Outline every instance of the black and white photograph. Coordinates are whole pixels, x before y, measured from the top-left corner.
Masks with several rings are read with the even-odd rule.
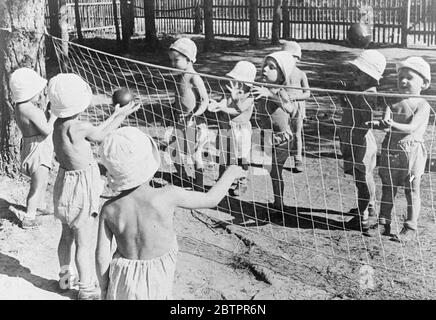
[[[434,300],[436,291],[436,0],[0,0],[0,300],[170,300],[155,310],[168,318],[217,318],[273,315],[268,301],[395,300]]]

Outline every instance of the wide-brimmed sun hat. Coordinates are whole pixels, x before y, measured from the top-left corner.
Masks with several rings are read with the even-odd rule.
[[[42,91],[45,87],[47,83],[47,80],[43,78],[33,70],[29,68],[19,68],[13,72],[10,76],[9,80],[9,84],[12,96],[12,100],[16,103],[24,102],[29,100]]]
[[[292,55],[298,57],[300,60],[302,56],[302,51],[300,46],[297,42],[293,41],[285,41],[282,48],[283,51],[289,51]]]
[[[396,68],[398,73],[402,68],[408,68],[418,73],[423,79],[428,81],[430,84],[431,80],[431,71],[430,66],[423,58],[419,57],[410,57],[405,60],[398,63],[397,62]]]
[[[92,96],[92,92],[90,86],[78,75],[70,73],[61,73],[50,79],[48,86],[48,96],[51,103],[51,110],[54,115],[59,118],[66,118],[81,113],[91,104]]]
[[[186,56],[192,63],[196,63],[197,47],[196,45],[191,39],[187,38],[181,38],[177,40],[170,46],[170,48],[168,49],[177,51]]]
[[[121,191],[130,189],[138,186],[146,182],[151,179],[159,168],[161,162],[158,148],[154,140],[148,135],[137,128],[131,127],[122,127],[106,137],[100,147],[101,162],[107,168],[109,187],[115,191]]]
[[[379,51],[370,49],[371,50],[364,50],[357,58],[353,60],[348,62],[349,64],[353,65],[366,74],[378,81],[381,79],[386,67],[386,58]]]
[[[248,81],[249,82],[254,82],[256,77],[256,73],[257,71],[255,66],[253,63],[246,61],[241,61],[237,62],[233,69],[228,73],[225,75],[239,81],[244,82]],[[252,86],[254,84],[250,83],[244,83],[248,86]]]

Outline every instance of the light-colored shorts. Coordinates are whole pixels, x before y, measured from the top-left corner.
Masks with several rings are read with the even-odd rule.
[[[354,169],[371,175],[376,166],[377,154],[377,146],[375,138],[371,131],[368,131],[365,136],[361,137],[358,136],[351,138],[348,133],[343,131],[340,135],[340,149],[342,154],[344,165],[344,173],[347,174],[353,175]]]
[[[108,300],[172,300],[172,291],[178,250],[177,245],[167,253],[159,257],[148,260],[136,260],[126,259],[122,257],[116,252],[110,264],[109,279],[109,283],[106,298]]]
[[[21,159],[21,172],[26,175],[30,177],[38,170],[40,166],[44,166],[51,170],[52,165],[53,155],[53,149],[52,136],[51,134],[47,136],[38,135],[29,137],[23,137],[21,147],[20,153]]]
[[[232,134],[232,141],[234,144],[233,149],[237,158],[248,159],[250,153],[251,147],[252,126],[250,122],[235,122],[231,121],[229,122]]]
[[[393,181],[393,185],[402,186],[406,180],[407,177],[420,177],[424,174],[427,157],[427,151],[423,141],[409,140],[401,140],[395,145],[390,147],[389,149],[383,148],[381,153],[379,174],[384,184],[390,184],[391,178]]]
[[[87,222],[89,218],[98,216],[100,205],[100,199],[104,186],[97,163],[95,161],[85,169],[68,171],[60,167],[55,183],[53,192],[54,210],[54,216],[61,220],[62,223],[67,225],[72,228],[79,228],[82,224]]]

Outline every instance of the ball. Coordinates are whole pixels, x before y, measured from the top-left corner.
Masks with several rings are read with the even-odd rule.
[[[367,24],[359,23],[353,23],[348,30],[347,35],[347,39],[350,44],[354,47],[361,48],[367,48],[369,44],[370,44],[372,40],[372,36],[371,31],[368,25]]]
[[[130,102],[134,99],[133,94],[126,88],[120,88],[115,91],[112,96],[112,101],[114,105],[119,104],[120,106],[121,107],[128,104]]]

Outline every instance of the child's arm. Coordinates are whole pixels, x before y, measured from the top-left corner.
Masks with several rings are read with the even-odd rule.
[[[275,94],[269,89],[265,87],[255,87],[252,92],[256,96],[255,100],[257,100],[261,98],[265,98],[272,101],[279,103],[280,103],[281,107],[287,112],[291,114],[292,114],[296,113],[297,107],[290,98],[288,94],[285,89],[282,88]]]
[[[301,101],[306,100],[310,98],[310,89],[307,77],[305,73],[303,72],[300,73],[302,74],[301,81],[301,87],[303,92],[300,94],[295,95],[291,97],[294,100]]]
[[[112,239],[113,235],[111,231],[107,226],[105,222],[105,208],[103,208],[100,217],[99,222],[99,226],[97,238],[97,244],[95,256],[96,260],[96,271],[99,284],[101,291],[101,295],[102,299],[105,299],[109,282],[109,267],[111,259],[111,247]]]
[[[215,185],[206,193],[200,192],[190,191],[177,187],[173,187],[171,191],[171,198],[172,202],[175,207],[181,207],[189,209],[212,208],[216,206],[227,193],[229,188],[236,178],[246,177],[246,172],[242,168],[232,164],[225,172]]]
[[[48,122],[47,121],[46,117],[43,111],[35,107],[36,108],[29,108],[25,111],[28,118],[34,125],[37,128],[41,135],[48,136],[53,130],[53,124],[56,117],[52,116]],[[53,120],[51,119],[54,118]]]
[[[115,107],[115,111],[108,119],[98,126],[93,126],[91,123],[85,122],[80,123],[80,125],[76,127],[75,134],[76,137],[83,138],[93,142],[102,142],[105,137],[111,132],[120,126],[124,119],[128,116],[134,112],[139,109],[140,105],[136,105],[132,102],[121,108],[120,108],[118,104]]]
[[[410,134],[419,128],[419,127],[427,124],[429,119],[430,109],[430,105],[427,103],[423,103],[417,107],[415,112],[412,117],[412,120],[408,123],[402,123],[396,122],[391,119],[385,120],[387,124],[397,131],[398,131]]]
[[[197,88],[199,95],[200,101],[200,105],[198,109],[193,115],[193,116],[197,116],[203,114],[206,110],[208,106],[209,102],[209,97],[204,83],[202,79],[199,75],[194,75],[192,79],[193,84],[195,88]]]

